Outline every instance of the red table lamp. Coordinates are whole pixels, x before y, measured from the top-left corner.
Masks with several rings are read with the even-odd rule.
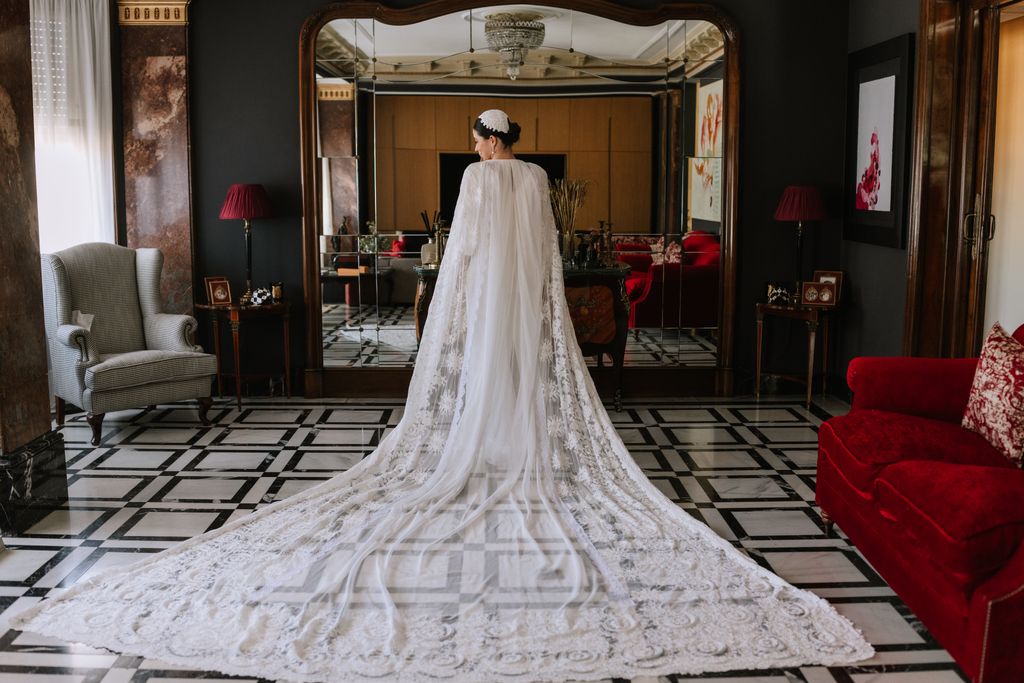
[[[258,184],[234,184],[230,186],[219,214],[219,219],[240,219],[244,221],[244,227],[246,250],[246,288],[239,300],[239,305],[250,305],[252,296],[252,278],[251,219],[271,217],[272,213],[270,201],[262,185]]]
[[[802,243],[803,227],[804,221],[820,221],[827,217],[819,190],[814,186],[803,186],[793,185],[786,187],[774,214],[774,219],[778,221],[792,221],[797,223],[797,258],[796,279],[799,284],[802,275],[803,249]]]

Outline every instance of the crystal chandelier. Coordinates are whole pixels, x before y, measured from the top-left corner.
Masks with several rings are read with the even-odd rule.
[[[540,20],[544,15],[532,12],[505,12],[486,15],[484,31],[488,46],[499,54],[506,68],[506,72],[510,79],[515,80],[520,72],[520,67],[524,64],[528,49],[542,46],[545,35],[545,26]]]

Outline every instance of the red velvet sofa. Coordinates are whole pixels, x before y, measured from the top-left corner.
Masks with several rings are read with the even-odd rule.
[[[629,328],[648,327],[718,328],[718,321],[720,245],[717,235],[695,231],[683,236],[680,260],[676,262],[663,262],[655,265],[650,245],[643,242],[616,244],[616,259],[630,265],[632,270],[626,281],[627,294],[631,303],[629,321]]]
[[[820,427],[816,496],[827,525],[838,524],[860,551],[976,683],[1020,683],[1024,675],[1024,472],[977,434],[960,427],[978,359],[855,358],[848,367],[848,382],[854,396],[850,413],[828,420]],[[1013,335],[1024,343],[1024,324]]]

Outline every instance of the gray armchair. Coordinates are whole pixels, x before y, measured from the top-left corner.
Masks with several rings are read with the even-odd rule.
[[[63,424],[65,401],[83,408],[92,429],[92,445],[99,445],[103,418],[107,412],[189,399],[198,399],[200,420],[206,425],[210,404],[211,382],[216,374],[216,358],[192,343],[197,324],[192,316],[161,313],[159,281],[164,258],[158,249],[131,249],[104,243],[87,243],[41,257],[45,323],[52,390],[56,397],[58,424]]]

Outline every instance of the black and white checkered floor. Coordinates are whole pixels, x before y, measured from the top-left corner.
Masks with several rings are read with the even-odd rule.
[[[323,309],[323,356],[325,366],[354,367],[358,366],[397,367],[410,367],[414,364],[418,346],[415,334],[415,319],[412,304],[348,306],[343,304],[324,304]],[[629,331],[623,362],[629,367],[675,365],[698,366],[714,366],[716,362],[716,343],[710,331],[673,328],[640,328]],[[586,361],[589,366],[596,365],[596,357],[588,357]]]
[[[199,426],[195,411],[184,405],[159,406],[155,411],[108,414],[101,447],[88,446],[89,429],[81,416],[65,425],[71,501],[67,509],[54,512],[22,536],[4,539],[8,548],[0,557],[0,681],[14,683],[168,683],[224,677],[7,630],[6,612],[43,598],[52,590],[66,587],[103,568],[133,561],[142,553],[155,552],[290,495],[351,466],[375,447],[383,433],[401,419],[402,401],[251,399],[239,412],[230,401],[219,401],[211,413],[212,427]],[[796,585],[817,592],[858,625],[878,651],[876,657],[858,668],[818,667],[712,675],[690,679],[737,683],[949,683],[965,680],[948,655],[843,536],[825,537],[813,500],[817,427],[822,420],[847,408],[837,401],[821,402],[807,412],[798,400],[684,400],[627,401],[623,411],[611,414],[632,454],[664,494],[764,565]],[[647,681],[684,680],[672,677]]]

